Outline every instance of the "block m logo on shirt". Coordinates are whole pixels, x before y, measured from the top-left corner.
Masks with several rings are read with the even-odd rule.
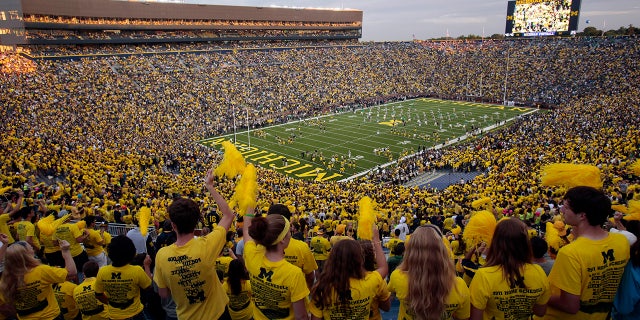
[[[121,272],[113,272],[111,276],[111,278],[112,280],[117,279],[121,279]]]
[[[257,278],[264,279],[268,282],[272,282],[271,278],[273,275],[273,271],[266,272],[268,271],[264,268],[260,268],[260,272]]]
[[[607,264],[609,262],[615,261],[614,252],[614,250],[612,249],[607,250],[609,251],[603,252],[605,251],[601,252],[601,253],[603,257],[603,264]]]

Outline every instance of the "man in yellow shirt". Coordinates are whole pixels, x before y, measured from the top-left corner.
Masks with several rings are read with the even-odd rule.
[[[601,191],[592,187],[579,187],[570,188],[565,195],[560,210],[566,223],[572,226],[576,239],[560,249],[548,278],[552,292],[545,319],[592,320],[603,320],[607,318],[612,308],[614,298],[626,264],[630,257],[630,248],[628,240],[622,234],[610,233],[601,227],[606,222],[611,206],[611,200]]]
[[[210,169],[205,180],[205,185],[218,206],[222,216],[219,222],[207,236],[195,238],[194,231],[196,226],[201,217],[199,205],[193,200],[185,198],[178,198],[171,203],[168,210],[173,229],[176,231],[176,242],[159,250],[156,256],[156,265],[154,280],[158,286],[158,292],[161,298],[172,297],[176,304],[176,311],[179,319],[218,319],[223,316],[230,317],[227,307],[228,298],[220,281],[217,281],[215,262],[217,257],[226,243],[226,234],[234,219],[235,215],[224,199],[214,187],[214,176]]]

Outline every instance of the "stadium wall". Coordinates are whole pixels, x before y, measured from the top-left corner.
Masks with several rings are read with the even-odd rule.
[[[251,7],[211,5],[164,3],[100,0],[22,0],[22,10],[25,15],[30,14],[77,17],[112,18],[155,19],[215,20],[243,20],[266,21],[315,22],[334,22],[339,23],[362,22],[362,11],[355,10],[303,9],[283,8]]]

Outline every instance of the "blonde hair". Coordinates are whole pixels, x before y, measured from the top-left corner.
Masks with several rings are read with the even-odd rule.
[[[24,275],[42,263],[37,259],[27,250],[28,243],[19,240],[8,247],[5,254],[4,269],[0,283],[0,290],[3,294],[7,304],[12,304],[16,297],[17,293],[19,287],[24,285]]]
[[[454,265],[448,250],[442,241],[441,234],[437,231],[435,226],[424,226],[418,228],[411,236],[407,243],[403,260],[398,269],[406,273],[408,277],[408,294],[405,302],[409,313],[413,313],[416,319],[428,320],[433,319],[440,319],[445,311],[447,299],[455,283],[455,276]]]

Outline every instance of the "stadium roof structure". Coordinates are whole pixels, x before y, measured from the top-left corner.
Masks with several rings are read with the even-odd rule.
[[[0,4],[0,13],[5,12],[7,17],[14,17],[17,11],[20,26],[10,25],[16,35],[22,36],[22,44],[73,44],[86,43],[90,39],[82,32],[154,32],[158,31],[207,32],[213,33],[212,39],[204,39],[204,41],[250,40],[274,40],[273,34],[277,36],[275,40],[312,40],[359,39],[361,35],[363,11],[348,9],[319,9],[235,6],[136,1],[96,0],[3,0],[4,4]],[[60,31],[73,32],[80,36],[55,39],[49,35]],[[252,39],[226,39],[229,35],[233,36],[240,35],[248,36]],[[200,41],[192,34],[187,37],[193,41]],[[44,37],[38,37],[36,33],[48,35]],[[128,41],[128,43],[141,43],[141,41]],[[272,37],[260,39],[265,34]]]

